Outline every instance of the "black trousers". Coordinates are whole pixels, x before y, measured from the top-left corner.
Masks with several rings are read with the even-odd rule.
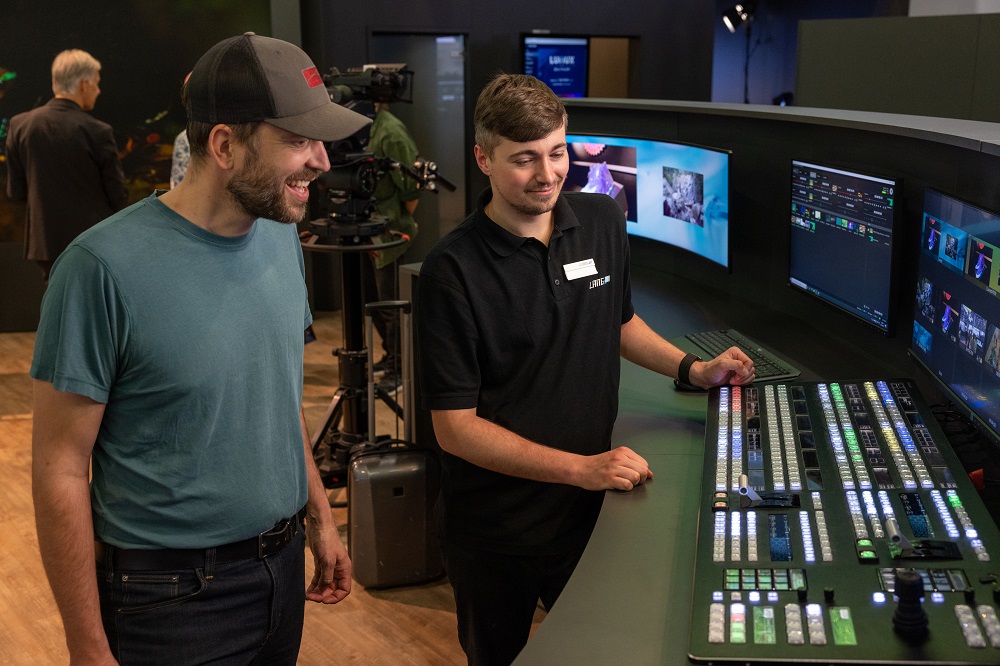
[[[524,557],[498,554],[442,543],[442,550],[446,571],[454,591],[457,609],[459,639],[471,666],[508,666],[527,643],[533,616],[539,600],[548,611],[558,598],[582,554],[583,548],[558,555]]]

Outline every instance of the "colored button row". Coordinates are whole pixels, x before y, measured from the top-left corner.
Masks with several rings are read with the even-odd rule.
[[[855,487],[850,465],[837,419],[829,388],[825,383],[818,386],[821,406],[831,445],[833,451],[842,485],[845,490],[850,490]]]
[[[878,423],[904,486],[907,489],[915,489],[917,485],[914,475],[908,463],[899,440],[896,436],[888,416],[882,405],[882,397],[873,382],[865,382],[864,387],[875,418]],[[887,400],[892,400],[891,396],[887,396]]]
[[[995,611],[991,606],[981,605],[974,610],[971,606],[964,604],[957,604],[954,609],[955,615],[960,627],[967,646],[974,648],[986,648],[988,639],[990,645],[994,648],[1000,648],[1000,624]],[[982,627],[978,623],[982,621]]]
[[[740,569],[733,568],[725,570],[723,588],[728,591],[742,590],[787,591],[805,588],[806,584],[805,572],[801,569],[760,569],[748,568]]]
[[[941,520],[944,525],[949,538],[954,539],[958,539],[960,535],[957,525],[952,517],[945,500],[943,496],[939,490],[931,490],[930,496]]]
[[[765,389],[765,403],[768,425],[770,458],[771,462],[773,486],[776,491],[785,491],[785,484],[781,438],[781,432],[775,387],[769,384]]]

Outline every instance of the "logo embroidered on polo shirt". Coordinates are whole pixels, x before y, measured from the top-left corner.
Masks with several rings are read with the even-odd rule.
[[[611,277],[606,275],[605,277],[593,280],[589,284],[589,289],[598,288],[610,283]]]

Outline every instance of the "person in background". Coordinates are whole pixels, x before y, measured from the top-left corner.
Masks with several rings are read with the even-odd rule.
[[[185,664],[202,663],[295,664],[300,643],[305,600],[337,604],[351,589],[351,566],[314,461],[301,409],[303,382],[303,331],[311,322],[296,224],[305,215],[309,183],[330,167],[323,141],[339,140],[363,128],[370,120],[331,102],[318,71],[305,53],[288,42],[249,33],[218,42],[196,63],[188,84],[187,111],[192,163],[184,180],[173,190],[155,193],[78,236],[56,262],[43,304],[31,372],[34,379],[33,496],[42,561],[61,614],[72,664]],[[306,536],[316,564],[307,590],[303,550]]]
[[[180,132],[175,138],[173,145],[170,178],[170,188],[173,189],[182,181],[190,163],[190,148],[186,129]]]
[[[13,200],[27,202],[24,258],[39,264],[46,285],[53,262],[77,235],[125,206],[128,194],[115,140],[111,126],[89,115],[100,93],[101,63],[87,52],[73,48],[58,54],[51,65],[53,97],[45,105],[11,117],[6,146],[8,175],[7,194]]]
[[[388,230],[409,237],[410,241],[403,245],[373,252],[366,259],[365,278],[366,302],[397,299],[398,285],[398,263],[417,233],[418,227],[413,217],[420,193],[418,182],[395,169],[377,183],[374,192],[378,212],[388,218]],[[418,150],[405,125],[390,112],[388,103],[375,103],[376,114],[371,127],[368,149],[377,157],[391,159],[405,167],[411,167],[418,158]],[[382,375],[378,385],[389,393],[394,392],[401,384],[399,316],[397,311],[387,312],[375,312],[373,322],[382,340],[383,356],[375,365],[374,372]],[[380,238],[384,242],[399,237],[384,233]]]
[[[538,601],[550,609],[575,568],[596,523],[605,490],[632,491],[653,476],[645,459],[626,446],[611,447],[612,431],[617,416],[620,357],[657,372],[703,387],[752,382],[754,363],[736,347],[707,362],[666,342],[635,314],[631,298],[626,220],[619,205],[608,195],[560,192],[569,167],[566,138],[567,115],[561,100],[538,78],[520,75],[499,75],[480,93],[475,110],[475,162],[490,181],[473,214],[435,245],[421,266],[416,312],[423,403],[431,412],[434,431],[443,452],[443,472],[437,514],[446,571],[455,593],[459,638],[470,664],[510,664],[525,645]]]
[[[190,147],[187,135],[187,130],[183,129],[175,138],[173,145],[170,176],[170,188],[172,189],[178,185],[183,179],[186,173],[190,163]],[[185,77],[182,84],[181,93],[182,104],[186,105],[186,85],[191,75],[190,71]]]

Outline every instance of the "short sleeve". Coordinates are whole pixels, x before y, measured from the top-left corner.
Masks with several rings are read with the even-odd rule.
[[[41,318],[36,336],[34,355],[30,373],[33,378],[52,383],[56,390],[83,395],[99,402],[106,402],[123,360],[130,327],[128,313],[114,280],[102,263],[84,248],[74,245],[62,253],[54,266],[42,304]]]
[[[477,407],[481,378],[477,352],[479,337],[470,305],[464,292],[435,276],[421,273],[417,286],[417,307],[414,312],[420,348],[418,372],[420,376],[423,407],[434,410],[468,409]]]

